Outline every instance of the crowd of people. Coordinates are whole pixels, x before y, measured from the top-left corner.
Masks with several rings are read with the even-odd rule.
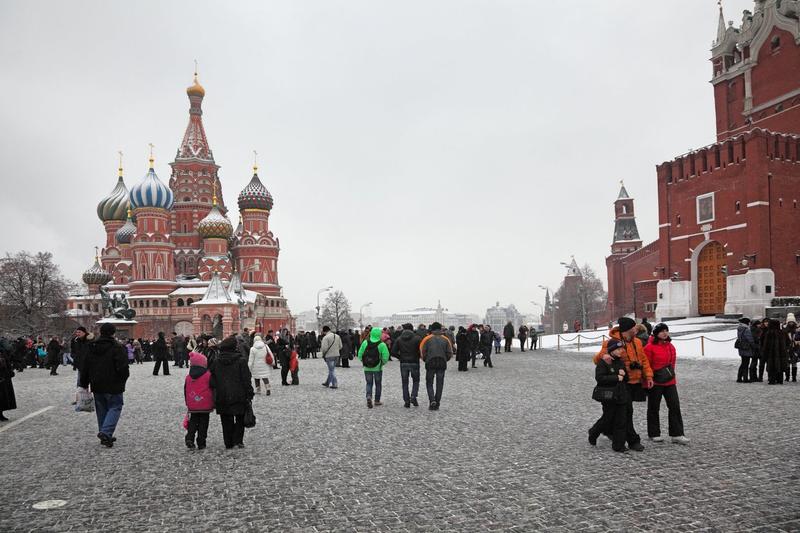
[[[770,385],[780,384],[797,381],[797,364],[800,357],[800,335],[794,313],[788,313],[785,325],[775,319],[751,320],[747,318],[742,318],[738,327],[736,345],[741,361],[737,375],[737,383],[763,382],[765,371]]]

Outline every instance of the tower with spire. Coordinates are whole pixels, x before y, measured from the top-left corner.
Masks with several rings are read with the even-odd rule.
[[[642,246],[642,241],[639,235],[634,212],[634,200],[628,193],[623,182],[620,182],[620,190],[617,198],[614,203],[615,219],[615,223],[613,239],[611,249],[612,254],[627,254],[639,250]]]
[[[107,272],[112,271],[121,254],[117,246],[116,233],[126,223],[129,204],[129,193],[123,178],[122,154],[120,151],[120,157],[117,182],[111,192],[98,203],[97,214],[104,226],[106,235],[106,242],[100,257],[100,263]]]

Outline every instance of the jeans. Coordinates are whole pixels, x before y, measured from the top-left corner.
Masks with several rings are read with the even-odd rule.
[[[668,409],[668,428],[669,436],[675,437],[684,435],[684,430],[680,407],[679,399],[676,385],[663,386],[655,385],[649,392],[648,398],[647,415],[648,437],[653,438],[661,435],[660,422],[660,409],[661,397],[663,396],[666,402]]]
[[[123,394],[98,393],[94,393],[95,406],[99,432],[112,437],[120,417],[123,404]]]
[[[403,394],[403,398],[405,402],[409,402],[412,399],[416,400],[418,395],[420,376],[420,365],[417,363],[401,363],[400,365]],[[412,389],[410,395],[408,390],[409,375],[411,376],[412,382]]]
[[[382,371],[378,371],[376,372],[365,372],[366,388],[366,399],[372,399],[373,382],[375,387],[375,400],[379,402],[381,398],[382,386]]]
[[[324,384],[329,386],[338,387],[337,380],[335,374],[335,369],[337,358],[327,358],[324,359],[328,369],[328,375],[324,383]]]
[[[445,369],[437,370],[430,370],[426,370],[426,385],[429,402],[439,404],[441,400],[444,379]],[[436,381],[436,389],[434,393],[434,378]]]
[[[741,363],[738,370],[737,377],[737,382],[746,382],[750,381],[748,374],[749,365],[750,365],[750,356],[741,356]]]

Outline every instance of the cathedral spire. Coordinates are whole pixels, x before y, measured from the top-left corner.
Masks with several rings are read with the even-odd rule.
[[[719,12],[718,24],[716,44],[720,44],[724,40],[726,31],[726,25],[723,13],[722,0],[718,0]]]
[[[190,114],[189,123],[186,128],[183,140],[178,150],[176,160],[185,159],[195,159],[214,163],[212,152],[207,140],[202,121],[202,101],[206,92],[198,80],[197,73],[195,70],[193,85],[186,90],[190,103]]]

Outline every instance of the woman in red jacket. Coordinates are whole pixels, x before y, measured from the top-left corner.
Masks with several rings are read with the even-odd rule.
[[[675,377],[676,359],[676,351],[670,339],[668,326],[661,322],[652,330],[652,336],[644,350],[653,373],[654,386],[649,390],[647,415],[648,437],[652,442],[664,442],[661,432],[659,415],[662,395],[668,407],[668,431],[673,443],[688,445],[689,440],[685,435]]]

